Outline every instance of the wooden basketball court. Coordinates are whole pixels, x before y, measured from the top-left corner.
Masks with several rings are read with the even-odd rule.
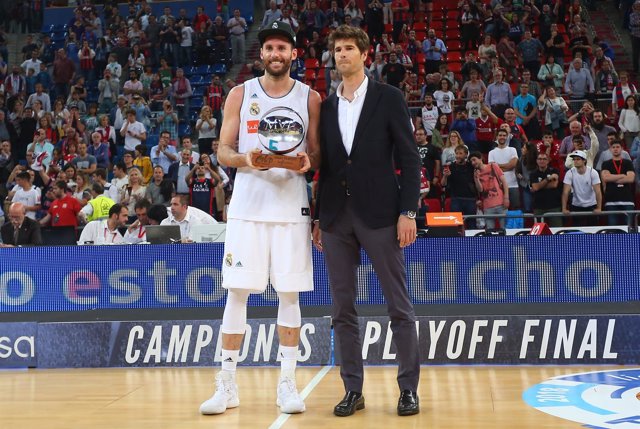
[[[275,388],[280,368],[241,367],[238,372],[241,406],[218,416],[201,416],[198,412],[199,404],[212,394],[215,370],[190,368],[120,369],[10,370],[0,372],[0,419],[3,427],[15,429],[129,429],[152,428],[156,429],[245,428],[327,429],[332,427],[355,428],[423,428],[438,429],[533,428],[566,429],[583,426],[548,415],[529,407],[521,398],[524,390],[551,377],[586,371],[599,371],[613,368],[604,366],[588,367],[476,367],[424,366],[422,370],[420,389],[421,415],[400,418],[394,413],[398,394],[395,378],[395,367],[367,367],[365,378],[366,409],[346,419],[332,416],[332,409],[344,393],[337,368],[302,367],[297,370],[299,391],[306,396],[307,411],[303,414],[288,416],[277,412]]]

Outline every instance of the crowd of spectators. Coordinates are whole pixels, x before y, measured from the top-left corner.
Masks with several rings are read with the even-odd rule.
[[[8,213],[10,204],[16,202],[27,218],[38,221],[42,226],[75,226],[96,219],[107,218],[111,205],[120,204],[131,216],[130,221],[135,221],[136,205],[144,201],[169,207],[173,195],[187,197],[187,203],[220,220],[225,219],[225,208],[232,185],[232,172],[218,165],[216,154],[225,96],[234,83],[228,79],[223,88],[223,76],[232,63],[245,64],[244,39],[248,24],[237,9],[226,21],[222,16],[208,17],[200,5],[194,16],[188,16],[185,9],[178,9],[176,17],[170,7],[163,7],[163,15],[155,16],[149,4],[143,0],[129,3],[127,16],[119,13],[117,3],[107,2],[100,10],[87,0],[73,10],[73,15],[67,23],[47,26],[40,36],[28,35],[21,50],[22,58],[15,64],[7,64],[6,34],[0,30],[0,195],[5,201],[2,211]]]
[[[334,27],[342,24],[365,27],[371,40],[367,77],[400,88],[415,116],[416,139],[423,162],[424,193],[420,202],[422,211],[450,209],[469,215],[480,213],[503,214],[508,210],[529,213],[629,210],[635,209],[635,184],[640,172],[640,121],[636,88],[628,71],[615,69],[615,53],[607,42],[592,36],[585,7],[593,8],[595,4],[578,1],[540,0],[462,0],[454,2],[367,1],[307,0],[304,4],[272,1],[261,26],[277,20],[288,21],[297,32],[298,58],[291,75],[312,85],[324,96],[336,91],[340,83],[339,73],[334,70],[328,36]],[[604,218],[575,217],[574,224],[604,222]],[[587,189],[578,185],[581,178],[595,174]],[[504,227],[505,221],[488,220],[479,224]],[[609,222],[627,223],[625,216],[610,216]],[[636,2],[638,27],[640,32],[640,2]],[[553,218],[552,225],[560,224],[560,218]],[[548,169],[550,178],[543,180]],[[634,58],[634,73],[638,63]]]
[[[271,0],[259,25],[262,29],[277,20],[288,22],[297,33],[297,56],[292,65],[292,76],[313,86],[325,97],[336,90],[340,82],[326,38],[334,28],[342,24],[365,27],[371,40],[366,76],[400,88],[415,116],[416,142],[423,164],[421,212],[451,209],[467,214],[502,214],[510,210],[541,215],[549,212],[627,210],[635,208],[635,183],[640,171],[640,120],[636,89],[627,70],[616,70],[614,52],[605,41],[592,38],[581,1],[541,0],[460,0],[454,8],[447,2],[305,0],[301,2]],[[245,63],[244,35],[248,25],[237,10],[226,22],[221,16],[210,19],[200,7],[191,20],[182,9],[175,18],[169,7],[157,18],[144,1],[131,3],[126,19],[118,15],[116,5],[107,4],[100,13],[88,1],[79,6],[64,29],[65,41],[55,40],[58,33],[45,33],[41,42],[30,38],[23,49],[23,63],[14,65],[0,64],[3,80],[0,116],[0,182],[6,186],[7,201],[22,202],[27,215],[47,225],[61,225],[50,210],[62,194],[56,184],[66,182],[64,197],[72,196],[79,203],[80,221],[109,216],[103,198],[123,206],[132,216],[141,201],[169,206],[172,195],[190,196],[190,203],[220,220],[225,220],[225,206],[232,190],[233,172],[217,164],[216,152],[225,94],[234,82],[223,83],[210,64]],[[505,221],[488,219],[468,226],[504,227]],[[265,72],[258,59],[249,59],[255,77]],[[598,218],[575,218],[574,223],[596,223]],[[25,181],[42,191],[37,199]],[[626,222],[623,217],[611,216],[610,222]]]

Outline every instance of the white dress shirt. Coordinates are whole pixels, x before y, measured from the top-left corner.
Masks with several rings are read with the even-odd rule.
[[[160,225],[180,225],[181,238],[190,238],[190,229],[192,225],[213,224],[219,223],[211,216],[207,213],[201,210],[191,206],[188,206],[185,218],[181,221],[177,221],[173,215],[169,211],[169,216],[162,221]]]
[[[337,89],[338,105],[338,119],[341,136],[346,152],[350,155],[356,130],[367,92],[368,82],[368,78],[365,76],[363,81],[354,93],[354,99],[351,101],[342,96],[343,84],[342,82]]]
[[[123,237],[117,229],[113,231],[108,228],[107,219],[97,220],[89,222],[83,229],[78,241],[78,245],[91,244],[95,245],[114,244],[119,244],[123,243]]]

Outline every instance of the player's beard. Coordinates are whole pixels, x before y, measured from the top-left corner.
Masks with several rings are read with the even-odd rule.
[[[290,58],[283,58],[282,63],[283,61],[283,67],[279,70],[274,70],[271,67],[271,62],[265,62],[265,72],[269,74],[270,76],[278,78],[285,76],[289,76],[290,72],[291,65],[292,59]]]

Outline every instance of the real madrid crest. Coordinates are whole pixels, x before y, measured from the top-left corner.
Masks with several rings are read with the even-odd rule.
[[[225,257],[225,262],[226,266],[231,267],[232,265],[232,255],[231,253],[227,253]]]
[[[251,103],[249,110],[250,110],[250,114],[255,116],[259,114],[260,112],[260,108],[258,104],[258,103],[253,102],[255,103]]]

